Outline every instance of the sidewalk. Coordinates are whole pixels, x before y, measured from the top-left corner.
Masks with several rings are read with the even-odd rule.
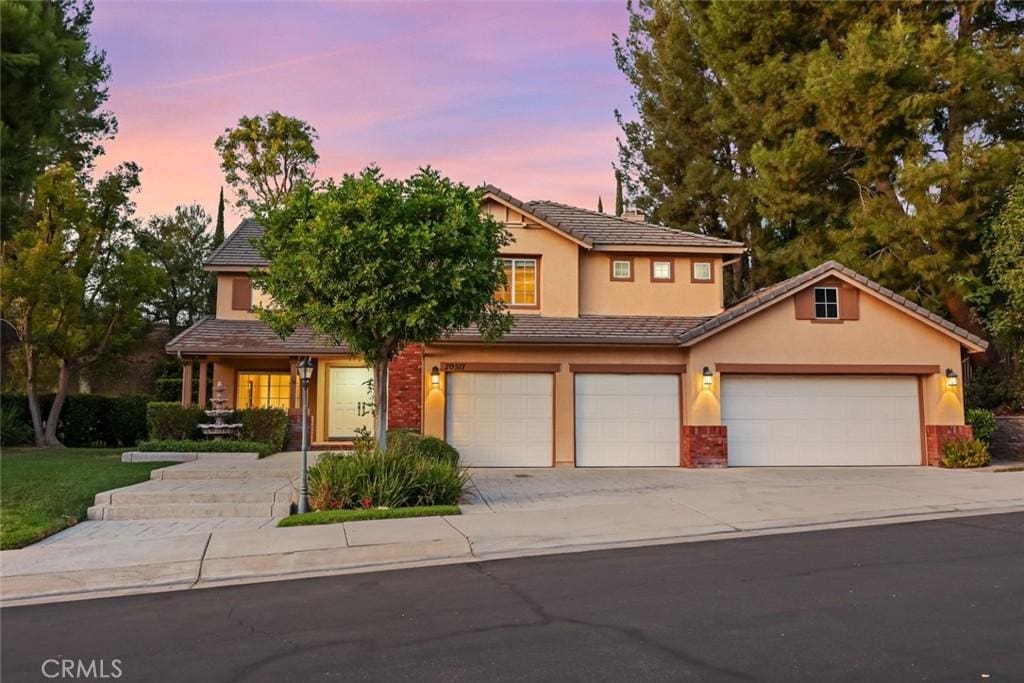
[[[308,527],[243,530],[216,528],[208,532],[139,540],[119,539],[92,543],[39,545],[0,553],[0,600],[7,605],[191,588],[457,562],[778,533],[1024,510],[1024,473],[971,472],[910,468],[886,473],[879,470],[729,470],[674,473],[671,486],[654,470],[638,471],[629,492],[599,495],[599,490],[616,480],[616,472],[534,471],[526,485],[531,496],[546,488],[561,489],[575,477],[582,490],[572,506],[573,493],[533,505],[524,497],[516,506],[506,501],[496,512],[484,502],[513,471],[473,473],[481,490],[462,516],[359,522]]]

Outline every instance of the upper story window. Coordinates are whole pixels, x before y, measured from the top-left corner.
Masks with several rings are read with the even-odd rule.
[[[239,310],[250,311],[252,308],[252,289],[250,277],[237,277],[231,279],[231,294],[232,310]]]
[[[630,258],[615,258],[611,260],[610,269],[611,279],[621,281],[633,281],[633,260]]]
[[[713,274],[712,265],[710,262],[702,261],[692,261],[692,269],[691,280],[694,282],[713,282]]]
[[[820,319],[839,319],[838,287],[816,287],[814,290],[814,296],[815,318]]]
[[[538,281],[537,258],[502,258],[507,283],[505,287],[499,289],[498,298],[509,306],[536,306],[538,301],[537,291]]]
[[[673,260],[667,260],[651,259],[651,280],[655,282],[670,282],[674,280],[674,264]]]

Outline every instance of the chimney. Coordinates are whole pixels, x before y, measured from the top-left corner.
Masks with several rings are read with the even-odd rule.
[[[645,214],[642,212],[634,208],[629,208],[624,211],[621,216],[622,219],[632,222],[636,222],[640,223],[645,222]]]

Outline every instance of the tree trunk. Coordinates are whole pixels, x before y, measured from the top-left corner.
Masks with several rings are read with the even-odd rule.
[[[34,347],[26,342],[25,346],[26,362],[26,395],[33,427],[35,445],[42,448],[45,444],[45,438],[37,390],[37,379],[36,375],[38,362]]]
[[[71,368],[62,360],[60,365],[57,391],[45,425],[44,442],[47,447],[64,447],[57,437],[60,415],[67,395],[70,382]]]
[[[387,451],[387,434],[388,374],[389,361],[385,355],[383,360],[375,362],[373,370],[375,410],[375,433],[379,450],[383,453]]]

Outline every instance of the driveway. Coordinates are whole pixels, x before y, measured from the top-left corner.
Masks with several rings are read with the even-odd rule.
[[[709,523],[745,529],[782,525],[813,519],[816,523],[923,513],[1019,506],[1024,500],[1024,473],[938,469],[927,467],[831,468],[627,469],[614,468],[586,469],[472,469],[473,492],[470,502],[462,507],[465,514],[510,512],[573,511],[588,510],[595,515],[609,514],[618,509],[645,509],[662,514],[705,517]]]

